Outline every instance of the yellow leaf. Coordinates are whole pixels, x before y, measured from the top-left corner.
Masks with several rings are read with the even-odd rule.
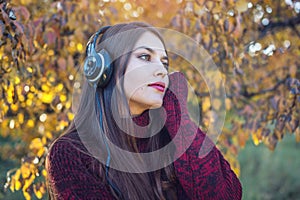
[[[64,86],[61,82],[60,84],[58,84],[55,88],[56,93],[57,92],[61,92],[63,90]]]
[[[30,1],[32,0],[22,0],[20,1],[22,5],[26,5],[32,2]],[[33,41],[37,43],[39,42],[35,41]]]
[[[36,90],[37,89],[33,86],[31,86],[30,89],[31,92],[35,92]]]
[[[30,169],[27,163],[26,163],[22,165],[21,168],[21,173],[23,178],[25,179],[29,177],[31,173]]]
[[[38,41],[34,40],[33,43],[35,47],[39,47],[39,45]],[[27,0],[22,0],[20,1],[25,3],[22,3],[23,5],[27,2],[29,1]]]
[[[233,157],[233,154],[228,151],[226,151],[228,152],[224,155],[227,161],[229,162],[232,169],[239,178],[240,175],[240,166],[238,161],[234,155]]]
[[[255,145],[257,146],[260,142],[256,134],[254,133],[252,133],[252,139]]]
[[[44,195],[46,191],[46,189],[45,184],[42,184],[39,189]]]
[[[15,83],[17,86],[20,82],[20,78],[17,76],[15,76]]]
[[[22,113],[20,113],[17,115],[19,123],[22,124],[24,123],[24,114]]]
[[[31,99],[31,100],[35,97],[33,93],[29,93],[27,96],[27,99]]]
[[[216,110],[220,110],[220,109],[222,105],[222,103],[220,99],[216,98],[217,99],[213,99],[212,104],[213,108]]]
[[[27,126],[30,128],[33,128],[34,126],[34,121],[31,119],[30,118],[27,122]]]
[[[225,101],[226,110],[230,110],[231,108],[231,100],[228,98],[226,98]]]
[[[300,128],[298,127],[295,131],[296,142],[300,142]]]
[[[224,8],[219,4],[217,4],[212,8],[211,12],[212,10],[212,13],[221,13]]]
[[[21,186],[21,182],[18,180],[16,180],[15,185],[15,187],[16,191],[20,190],[22,185]]]
[[[11,104],[10,107],[12,111],[16,112],[18,109],[19,108],[17,104]]]
[[[66,109],[69,109],[71,106],[72,105],[70,101],[67,101],[65,105]]]
[[[34,188],[34,193],[38,199],[41,199],[43,196],[45,192],[45,188],[44,185],[37,185],[39,186],[35,185],[34,184],[33,190]]]
[[[248,7],[248,1],[244,0],[238,0],[236,3],[236,10],[239,12],[243,12],[247,11]]]
[[[298,66],[297,68],[297,65],[295,64],[291,65],[290,64],[289,71],[292,78],[296,78]]]
[[[7,102],[10,104],[14,103],[13,102],[13,98],[8,96],[7,98]]]
[[[2,110],[4,113],[5,115],[9,109],[9,106],[4,103],[2,105]]]
[[[233,167],[233,170],[237,176],[238,178],[240,175],[240,167]]]
[[[25,200],[31,200],[31,197],[29,193],[24,190],[23,189],[23,194],[25,198]]]
[[[39,138],[34,138],[31,142],[29,147],[31,150],[34,149],[38,149],[39,150],[44,147],[44,146],[41,139]]]
[[[42,171],[42,175],[45,177],[47,177],[47,172],[44,168]]]
[[[68,126],[68,122],[66,121],[59,121],[61,122],[57,125],[56,129],[57,131],[62,130],[67,126]]]
[[[48,56],[53,56],[55,54],[54,50],[51,49],[47,52]]]
[[[39,95],[38,95],[40,99],[43,103],[48,103],[49,105],[52,101],[54,97],[53,93],[51,92],[48,93],[44,92],[43,93],[39,93]]]
[[[42,142],[45,146],[47,143],[47,139],[44,135],[42,138]]]
[[[26,108],[26,103],[23,102],[20,104],[22,108]]]
[[[26,105],[29,107],[30,106],[31,107],[33,102],[32,99],[27,99],[26,101]]]
[[[24,95],[19,95],[19,97],[18,97],[20,102],[26,101],[25,100],[25,99]]]
[[[33,69],[31,67],[27,67],[26,69],[29,73],[33,73]]]
[[[15,180],[19,180],[20,179],[21,171],[22,170],[18,169],[15,174],[14,176]]]
[[[65,102],[67,99],[66,95],[60,95],[60,100],[61,102]]]
[[[202,107],[202,111],[205,112],[206,112],[210,109],[211,105],[210,98],[209,97],[205,97],[203,100]]]
[[[12,178],[10,184],[10,189],[13,193],[15,190],[15,182],[14,178]]]
[[[46,131],[45,136],[51,140],[53,137],[53,136],[50,131]]]
[[[39,190],[35,191],[34,191],[37,198],[40,199],[43,197],[43,193]]]
[[[80,43],[78,43],[77,46],[77,50],[80,52],[82,52],[83,48],[83,45]]]
[[[41,89],[45,92],[49,92],[50,91],[50,87],[46,84],[42,84]]]
[[[45,152],[45,148],[42,148],[38,150],[37,155],[38,157],[42,157],[42,156]]]
[[[27,190],[28,187],[29,189],[29,187],[33,182],[35,178],[35,176],[36,175],[32,174],[29,179],[25,179],[25,182],[22,191],[23,189],[23,192]]]
[[[68,112],[67,115],[69,120],[72,121],[74,118],[74,114],[70,112]]]

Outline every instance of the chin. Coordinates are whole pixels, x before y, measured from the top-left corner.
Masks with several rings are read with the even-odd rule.
[[[161,99],[160,101],[158,101],[152,104],[151,105],[150,109],[156,109],[161,107],[163,102]]]

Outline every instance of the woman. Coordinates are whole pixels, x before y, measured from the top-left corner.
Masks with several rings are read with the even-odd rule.
[[[241,184],[227,162],[212,142],[202,142],[206,139],[205,135],[189,117],[186,106],[187,90],[187,83],[181,73],[168,74],[168,57],[164,43],[159,33],[152,27],[144,23],[133,22],[104,28],[95,34],[87,47],[87,58],[85,62],[84,73],[87,80],[84,85],[79,107],[74,120],[66,133],[55,141],[50,149],[46,164],[48,176],[49,193],[52,199],[177,199],[241,199]],[[100,53],[102,69],[92,69],[96,61],[93,57],[95,52]],[[154,156],[144,157],[163,148],[167,146],[167,150]],[[209,149],[205,156],[198,156],[200,148]],[[92,74],[98,70],[101,76]]]

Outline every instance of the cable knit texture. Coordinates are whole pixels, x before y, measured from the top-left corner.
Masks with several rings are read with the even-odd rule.
[[[170,86],[166,93],[164,100],[163,107],[166,111],[166,121],[165,126],[174,142],[177,152],[184,151],[174,163],[175,173],[178,180],[177,192],[178,198],[184,200],[189,199],[194,200],[198,199],[209,200],[237,200],[241,199],[242,193],[241,185],[237,177],[231,169],[229,164],[224,158],[220,152],[214,145],[190,118],[187,111],[186,101],[187,95],[187,84],[184,76],[177,72],[170,75]],[[47,162],[48,178],[51,190],[58,199],[114,199],[109,187],[100,175],[100,162],[94,158],[88,155],[87,151],[76,132],[72,132],[60,137],[52,146],[47,158]],[[135,123],[144,125],[149,121],[148,112],[144,112],[141,116],[134,118]],[[208,149],[207,153],[203,156],[199,156],[200,148]],[[139,145],[142,152],[145,145]],[[185,145],[190,144],[186,151]]]

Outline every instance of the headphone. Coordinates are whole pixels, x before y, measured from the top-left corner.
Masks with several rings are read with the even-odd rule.
[[[104,88],[107,84],[112,76],[113,68],[111,65],[112,60],[108,52],[104,49],[102,49],[97,53],[95,48],[97,40],[99,36],[104,34],[111,26],[104,26],[97,31],[94,36],[91,42],[87,44],[87,49],[86,53],[88,57],[85,59],[83,71],[84,75],[89,83],[96,88],[99,87]],[[104,140],[108,156],[105,165],[105,175],[109,184],[122,200],[122,194],[118,187],[113,183],[108,174],[111,156],[110,150],[108,144],[104,135],[102,136]],[[96,99],[99,115],[99,120],[100,126],[103,130],[102,118],[102,114],[100,105],[100,101],[98,92],[96,90]]]
[[[84,65],[83,72],[87,80],[92,86],[97,87],[105,87],[111,78],[113,69],[111,65],[111,58],[108,52],[104,49],[102,49],[98,52],[96,52],[96,48],[95,50],[97,40],[99,36],[104,34],[111,26],[105,26],[101,28],[95,33],[93,40],[87,45],[87,57],[85,60]]]

